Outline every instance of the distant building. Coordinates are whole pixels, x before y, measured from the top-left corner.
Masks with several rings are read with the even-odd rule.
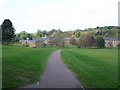
[[[45,46],[46,45],[50,45],[50,39],[48,38],[47,37],[44,41]]]
[[[69,40],[70,42],[70,38],[64,38],[65,44],[66,46],[70,45]]]
[[[120,38],[116,38],[108,37],[104,37],[105,41],[105,47],[110,47],[108,48],[112,47],[116,47],[120,46]]]
[[[22,46],[28,46],[34,48],[36,48],[44,45],[45,43],[44,44],[45,38],[35,38],[32,40],[20,40],[21,47]]]
[[[44,45],[48,46],[52,44],[50,44],[51,40],[54,40],[54,38],[53,38],[35,38],[32,40],[20,40],[21,46],[28,46],[34,48],[36,48]],[[120,38],[104,37],[105,41],[105,47],[112,48],[112,47],[116,47],[120,46]],[[64,38],[64,41],[66,46],[69,45],[70,45],[70,38]],[[97,48],[96,45],[93,45],[92,49],[93,47],[96,48]],[[79,39],[79,38],[75,38],[77,42]],[[53,42],[53,44],[54,44],[54,43]]]

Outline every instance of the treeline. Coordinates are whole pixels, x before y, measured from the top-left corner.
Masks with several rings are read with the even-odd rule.
[[[104,48],[105,46],[105,39],[103,37],[99,36],[94,37],[87,34],[85,35],[83,35],[78,38],[70,38],[70,42],[68,42],[72,45],[75,45],[79,47],[77,48]]]
[[[33,33],[28,33],[25,31],[21,31],[20,33],[16,34],[16,41],[18,41],[22,39],[26,40],[27,38],[31,40],[33,38],[40,38],[51,37],[55,38],[56,37],[62,37],[66,38],[64,37],[73,38],[78,38],[83,35],[85,34],[89,34],[91,36],[95,36],[93,37],[100,35],[98,36],[107,37],[114,37],[118,38],[120,35],[120,28],[117,26],[107,26],[103,27],[90,28],[83,30],[77,29],[75,30],[63,31],[59,29],[58,30],[54,29],[50,30],[51,31],[43,30],[38,30],[37,32]]]
[[[4,42],[8,42],[10,41],[15,42],[19,42],[19,40],[28,40],[26,39],[32,40],[34,38],[48,38],[46,37],[51,38],[81,38],[85,37],[83,38],[90,37],[95,38],[99,36],[102,37],[114,37],[118,38],[120,35],[120,27],[116,26],[107,26],[101,27],[91,28],[83,29],[85,30],[78,29],[66,31],[62,31],[61,29],[53,29],[49,31],[47,30],[37,30],[37,32],[33,33],[29,33],[25,31],[20,30],[22,31],[19,33],[15,33],[16,30],[15,29],[12,23],[9,19],[5,19],[1,25],[0,27],[0,31],[3,31],[1,32],[2,34],[2,41]]]

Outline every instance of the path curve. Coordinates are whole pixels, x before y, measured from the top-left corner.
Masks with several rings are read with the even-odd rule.
[[[79,82],[68,69],[62,61],[60,55],[61,50],[58,50],[54,52],[50,57],[48,61],[44,72],[40,79],[40,80],[37,84],[29,85],[23,88],[81,88],[81,90],[83,90],[83,89]]]

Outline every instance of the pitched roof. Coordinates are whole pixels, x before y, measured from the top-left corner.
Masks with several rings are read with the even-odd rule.
[[[115,41],[113,40],[118,41],[120,40],[120,38],[116,38],[110,37],[104,37],[105,40],[110,40]]]

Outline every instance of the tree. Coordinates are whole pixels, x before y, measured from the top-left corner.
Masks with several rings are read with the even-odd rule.
[[[51,46],[55,46],[64,47],[64,39],[62,38],[50,38],[49,42]]]
[[[48,36],[50,36],[55,32],[58,30],[53,29],[52,30],[48,32]]]
[[[77,32],[76,33],[76,37],[80,37],[80,31],[79,31]]]
[[[60,29],[58,29],[58,32],[62,34],[64,32]]]
[[[106,32],[104,36],[107,37],[118,37],[118,31],[120,31],[116,28],[112,28],[111,30],[107,31]]]
[[[77,45],[78,44],[75,38],[70,38],[70,42],[68,42],[72,45]]]
[[[47,36],[47,30],[43,30],[43,37]]]
[[[77,29],[75,32],[75,36],[78,37],[80,37],[80,29]]]
[[[14,39],[15,42],[17,42],[21,39],[20,34],[16,34],[16,37]]]
[[[63,33],[63,37],[72,37],[73,33],[73,31],[64,31]]]
[[[26,40],[28,35],[26,31],[21,31],[20,34],[21,39]]]
[[[93,36],[91,36],[86,34],[79,37],[81,38],[78,40],[78,46],[85,47],[89,47],[93,46],[94,41],[95,41]]]
[[[37,37],[39,38],[43,36],[43,32],[40,30],[38,30],[36,34],[36,38]]]
[[[15,30],[12,23],[9,19],[5,19],[1,26],[2,28],[2,40],[3,44],[4,42],[8,43],[14,39],[15,35]]]
[[[60,42],[60,38],[50,38],[50,45],[52,46],[56,45],[54,46],[58,46],[58,45]]]
[[[27,34],[27,38],[30,40],[32,40],[32,35],[31,34]]]
[[[96,38],[96,43],[97,47],[102,48],[106,47],[105,46],[105,41],[103,37],[99,36],[97,37]]]
[[[62,37],[61,32],[57,31],[55,31],[51,36],[51,37],[55,38],[59,38],[57,37],[61,38]]]

